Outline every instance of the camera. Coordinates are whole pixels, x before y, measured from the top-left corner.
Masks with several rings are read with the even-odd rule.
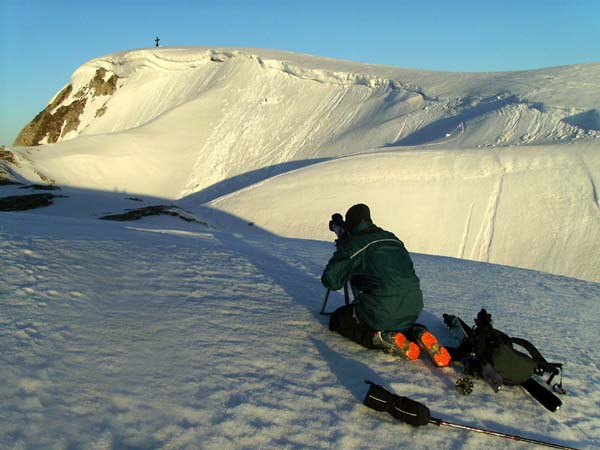
[[[343,216],[339,213],[334,213],[329,223],[329,230],[335,233],[339,239],[345,236],[346,232],[344,224]]]

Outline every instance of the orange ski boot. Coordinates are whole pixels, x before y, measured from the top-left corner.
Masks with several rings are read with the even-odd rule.
[[[419,345],[428,355],[435,365],[439,367],[445,367],[451,365],[451,357],[447,349],[440,344],[435,336],[424,327],[419,326],[414,328],[414,334]]]
[[[410,341],[400,332],[387,331],[385,332],[377,331],[373,338],[373,343],[383,348],[387,351],[401,356],[410,360],[414,360],[418,358],[420,353],[420,349],[418,345]]]

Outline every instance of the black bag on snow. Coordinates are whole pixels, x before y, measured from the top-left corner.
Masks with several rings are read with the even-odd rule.
[[[453,316],[444,315],[444,319],[448,326],[453,319],[459,321],[466,335],[464,340],[455,352],[453,359],[462,361],[466,372],[475,375],[481,375],[484,368],[490,365],[501,378],[501,384],[512,385],[520,385],[529,379],[534,374],[542,375],[547,372],[551,374],[548,385],[554,376],[561,372],[562,364],[548,362],[534,345],[525,339],[510,337],[501,331],[493,328],[491,315],[483,308],[478,314],[473,328],[469,328],[463,321]],[[515,346],[523,348],[525,352],[518,350]],[[557,388],[562,389],[560,383]]]
[[[402,397],[395,394],[391,393],[381,386],[369,381],[365,382],[371,385],[364,401],[364,405],[377,411],[383,412],[387,412],[395,418],[410,425],[415,426],[427,425],[431,418],[430,410],[425,405],[406,397]]]

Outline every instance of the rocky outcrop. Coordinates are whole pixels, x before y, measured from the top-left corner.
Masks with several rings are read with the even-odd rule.
[[[13,153],[6,148],[6,147],[2,146],[1,148],[0,146],[0,160],[9,164],[16,164],[16,161]]]
[[[0,186],[14,184],[18,184],[15,180],[8,166],[11,165],[15,166],[17,163],[13,153],[4,146],[0,146]]]
[[[106,77],[108,73],[105,68],[98,68],[96,71],[94,76],[88,84],[80,89],[75,95],[75,98],[85,98],[90,97],[92,98],[100,96],[112,95],[117,89],[117,84],[119,77],[113,74],[106,80]]]
[[[104,105],[96,111],[95,118],[97,118],[101,117],[105,114],[107,109],[106,105]]]
[[[106,81],[105,79],[108,72],[103,68],[99,68],[96,72],[94,77],[89,84],[89,89],[94,92],[92,95],[96,97],[98,96],[111,95],[116,91],[117,87],[118,78],[116,74],[112,74]]]
[[[72,86],[68,85],[59,93],[53,101],[28,124],[21,130],[14,143],[15,146],[29,146],[38,145],[44,136],[58,133],[62,130],[62,121],[54,120],[54,116],[51,112],[67,98],[72,92]]]
[[[42,184],[31,184],[33,185],[28,185],[20,187],[19,189],[27,189],[47,191],[52,191],[61,190],[61,188],[60,187],[53,184],[44,185]]]
[[[123,221],[135,221],[145,217],[160,215],[165,215],[179,218],[187,222],[196,223],[206,226],[210,226],[208,223],[197,220],[191,213],[175,206],[169,205],[154,205],[131,210],[125,213],[103,216],[98,219],[102,220]]]
[[[18,185],[22,184],[18,182],[11,178],[9,174],[5,173],[1,167],[0,168],[0,186],[14,185]]]
[[[71,97],[74,88],[70,83],[55,97],[53,101],[28,124],[21,131],[14,142],[14,146],[32,146],[39,145],[46,139],[46,143],[55,143],[70,132],[77,130],[80,124],[80,118],[90,98],[112,95],[116,90],[119,77],[113,74],[107,79],[107,71],[103,68],[98,68],[92,80]],[[95,113],[97,117],[105,112],[106,104]],[[99,114],[101,109],[105,110]],[[67,103],[69,99],[73,100]]]
[[[0,198],[0,211],[21,211],[39,208],[49,206],[53,203],[53,199],[59,197],[64,197],[46,193],[41,194],[34,194],[19,196],[12,196]]]

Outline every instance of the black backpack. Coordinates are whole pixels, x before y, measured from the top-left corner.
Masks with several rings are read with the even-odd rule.
[[[454,361],[461,361],[467,374],[481,376],[494,386],[498,387],[502,385],[520,385],[527,381],[534,374],[539,375],[550,374],[546,384],[551,385],[554,377],[560,374],[560,382],[553,385],[553,390],[559,393],[564,393],[562,386],[562,363],[549,363],[535,346],[526,339],[511,337],[499,330],[493,328],[491,315],[483,308],[475,320],[475,326],[471,328],[458,317],[444,314],[444,321],[450,329],[462,328],[463,340],[457,349],[452,349]],[[515,346],[520,347],[526,351],[517,350]]]

